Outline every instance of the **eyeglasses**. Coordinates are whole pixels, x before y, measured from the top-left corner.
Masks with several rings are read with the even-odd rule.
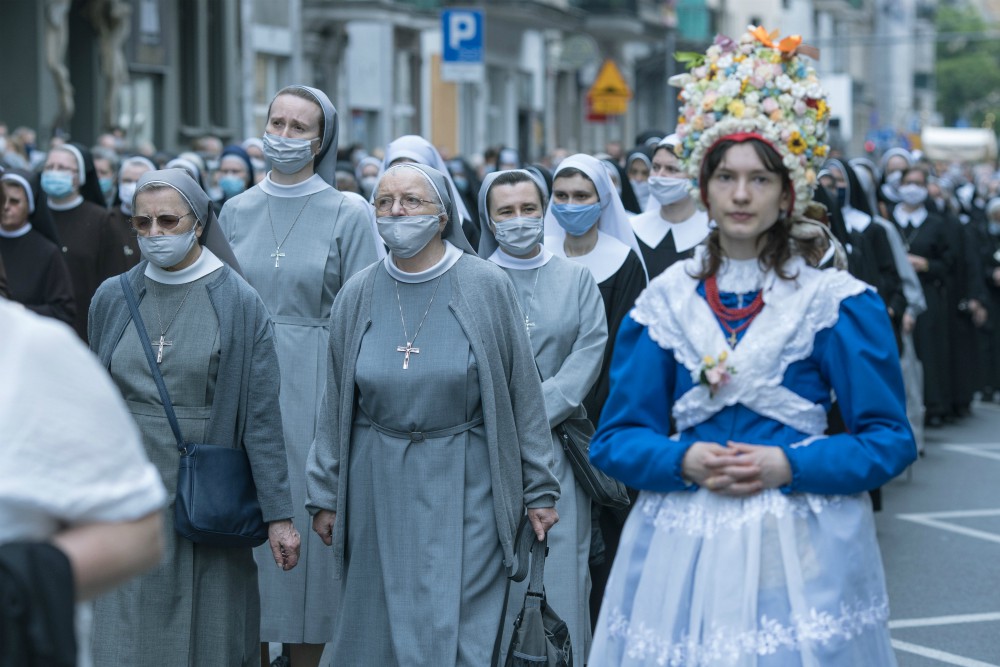
[[[155,217],[145,216],[132,216],[130,219],[130,224],[136,231],[149,232],[155,219],[159,228],[169,232],[176,228],[180,221],[184,218],[194,214],[189,213],[180,216],[172,215],[163,215]]]
[[[407,212],[411,212],[417,209],[423,204],[437,204],[436,202],[422,199],[412,195],[405,195],[398,199],[403,210]],[[385,213],[390,212],[397,198],[385,196],[374,199],[374,206],[379,213]]]
[[[78,173],[78,169],[73,167],[68,167],[61,165],[55,164],[44,167],[44,171],[55,172],[64,172],[74,174]]]

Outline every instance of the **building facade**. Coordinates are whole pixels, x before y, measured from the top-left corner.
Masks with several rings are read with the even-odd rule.
[[[646,129],[670,132],[676,123],[676,92],[666,82],[679,68],[674,52],[702,50],[717,32],[737,36],[751,23],[802,36],[824,52],[817,67],[831,91],[836,136],[849,151],[857,153],[870,128],[894,127],[908,132],[934,119],[933,4],[930,0],[760,0],[751,4],[729,0],[511,0],[506,2],[418,0],[5,0],[0,40],[9,63],[5,94],[0,97],[0,121],[37,128],[41,142],[58,132],[88,144],[110,127],[123,127],[133,146],[147,143],[168,151],[185,150],[199,135],[214,134],[227,143],[262,134],[269,99],[285,84],[304,81],[327,91],[340,113],[340,143],[373,150],[404,134],[422,134],[448,154],[474,155],[496,145],[517,148],[526,162],[557,149],[592,152],[615,140],[627,147]],[[465,7],[484,11],[484,52],[481,76],[469,81],[449,81],[442,70],[442,10]],[[625,115],[597,119],[588,109],[587,94],[603,61],[615,61],[632,93]]]

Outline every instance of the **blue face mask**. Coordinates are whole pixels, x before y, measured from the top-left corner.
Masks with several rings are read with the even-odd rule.
[[[115,183],[112,177],[99,178],[99,182],[102,193],[105,197],[110,199],[114,191],[115,187]]]
[[[846,188],[838,187],[836,190],[837,200],[839,204],[842,209],[847,203],[847,192]]]
[[[246,191],[246,182],[242,177],[235,175],[227,175],[221,177],[219,180],[219,186],[223,192],[227,197],[232,197]]]
[[[588,232],[601,218],[601,208],[600,203],[586,205],[566,204],[552,204],[551,209],[554,216],[560,226],[571,236],[581,236]]]
[[[73,176],[70,172],[44,171],[41,176],[41,187],[46,194],[55,199],[60,199],[66,197],[74,191]]]

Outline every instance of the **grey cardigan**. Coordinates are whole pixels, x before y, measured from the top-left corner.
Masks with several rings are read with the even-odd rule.
[[[489,456],[494,512],[506,567],[516,567],[513,544],[517,523],[526,508],[552,507],[559,496],[559,484],[553,473],[552,441],[539,378],[526,330],[518,316],[514,286],[500,268],[466,253],[447,273],[453,291],[449,307],[466,334],[478,366],[484,420]],[[307,508],[312,515],[323,509],[336,511],[340,518],[335,524],[333,542],[336,577],[342,576],[346,535],[346,513],[351,431],[356,407],[355,370],[363,336],[371,323],[372,296],[377,272],[385,270],[380,261],[355,275],[345,284],[335,301],[332,314],[326,392],[306,470]]]
[[[226,264],[217,278],[207,285],[210,300],[219,319],[222,353],[219,363],[216,388],[207,435],[207,444],[245,447],[249,459],[265,522],[291,518],[293,513],[279,403],[279,372],[271,322],[266,308],[254,289]],[[91,348],[106,368],[110,367],[112,355],[132,317],[116,275],[105,281],[98,289],[90,306],[88,333]],[[140,302],[146,293],[144,274],[147,263],[145,259],[126,274]]]

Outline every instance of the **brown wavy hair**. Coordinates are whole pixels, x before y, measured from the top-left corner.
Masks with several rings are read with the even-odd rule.
[[[796,277],[787,273],[784,267],[793,254],[811,255],[815,253],[812,243],[792,239],[791,232],[793,221],[786,212],[782,212],[777,222],[758,238],[758,262],[763,270],[774,270],[781,279],[790,280]],[[699,174],[699,183],[703,202],[707,203],[708,182],[718,168],[730,148],[740,143],[750,143],[766,170],[781,177],[783,192],[794,196],[789,173],[777,151],[764,141],[757,139],[738,140],[724,139],[716,143],[703,159]],[[721,246],[719,229],[715,227],[706,240],[707,252],[704,257],[701,270],[691,277],[703,280],[716,274],[722,265],[724,254]]]

